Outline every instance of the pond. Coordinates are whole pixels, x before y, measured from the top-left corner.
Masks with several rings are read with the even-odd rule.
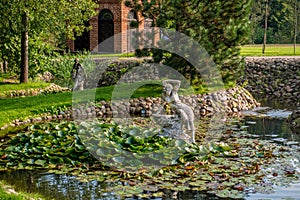
[[[291,130],[286,122],[287,117],[291,114],[291,108],[287,109],[283,109],[279,105],[279,110],[277,105],[277,109],[271,109],[268,107],[263,107],[255,109],[251,111],[247,111],[242,113],[246,116],[244,119],[246,123],[250,127],[246,128],[253,138],[258,138],[262,140],[269,140],[276,143],[283,145],[289,146],[296,149],[299,149],[300,138],[300,134],[294,134]],[[265,199],[299,199],[300,195],[300,180],[293,182],[293,184],[284,186],[275,186],[272,190],[261,193],[249,194],[246,199],[256,200]]]
[[[17,190],[20,189],[24,191],[40,193],[48,199],[65,200],[70,199],[75,200],[88,199],[92,200],[101,199],[121,199],[114,191],[106,191],[106,189],[116,185],[124,186],[124,182],[117,181],[113,182],[103,182],[103,180],[86,180],[70,174],[62,173],[61,174],[42,171],[18,170],[20,171],[0,172],[0,179],[4,180],[8,183],[14,186]],[[250,111],[243,112],[242,117],[238,120],[234,120],[229,124],[233,130],[240,134],[247,135],[251,138],[262,140],[266,140],[283,145],[291,147],[295,149],[299,149],[300,135],[294,135],[285,121],[290,114],[292,110],[275,107],[276,109],[263,106]],[[280,184],[275,184],[266,179],[264,185],[260,185],[255,188],[247,188],[247,194],[245,199],[299,199],[300,195],[300,184],[299,180],[295,180],[293,184],[286,182],[278,177]],[[213,200],[221,199],[213,194],[209,194],[198,191],[185,190],[185,191],[175,191],[164,189],[162,192],[164,193],[163,197],[151,198],[155,199],[215,199]],[[267,168],[274,168],[274,166],[269,166],[261,170],[271,170]],[[300,155],[295,155],[295,159],[300,159]],[[277,179],[272,177],[269,179]]]

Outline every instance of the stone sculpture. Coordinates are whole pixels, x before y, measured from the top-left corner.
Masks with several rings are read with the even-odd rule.
[[[74,64],[71,72],[72,79],[74,82],[74,86],[72,90],[74,91],[79,90],[83,90],[84,86],[85,78],[86,80],[86,75],[84,71],[84,69],[79,62],[77,58],[74,60]]]
[[[187,105],[181,102],[178,95],[178,91],[181,83],[181,81],[177,80],[164,80],[163,83],[163,98],[165,99],[166,103],[170,105],[171,109],[176,114],[172,115],[162,115],[160,110],[157,114],[153,114],[154,120],[164,127],[163,128],[164,134],[173,138],[178,138],[185,139],[185,135],[189,135],[191,143],[195,143],[195,135],[194,118],[194,114],[192,109]]]

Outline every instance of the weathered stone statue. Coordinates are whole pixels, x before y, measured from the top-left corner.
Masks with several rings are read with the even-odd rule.
[[[190,142],[195,143],[195,135],[194,118],[194,114],[192,109],[187,105],[181,102],[178,95],[178,91],[181,83],[179,80],[164,80],[163,83],[163,88],[164,90],[163,97],[167,103],[171,106],[171,110],[175,111],[175,115],[162,115],[154,114],[155,121],[164,121],[163,126],[163,130],[170,136],[174,138],[180,138],[186,134],[190,136]]]
[[[85,78],[86,80],[86,75],[84,71],[84,69],[79,62],[77,58],[74,60],[74,64],[71,72],[72,79],[74,82],[74,86],[72,90],[74,91],[79,90],[83,90],[84,86]]]

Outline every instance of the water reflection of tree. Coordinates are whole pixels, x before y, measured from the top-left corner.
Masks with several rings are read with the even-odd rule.
[[[294,136],[289,126],[285,121],[285,119],[270,118],[262,117],[263,118],[246,117],[245,120],[248,121],[254,121],[255,123],[256,124],[251,124],[248,129],[250,134],[260,135],[261,139],[270,139],[270,135],[276,135],[281,138],[285,138],[292,141]]]

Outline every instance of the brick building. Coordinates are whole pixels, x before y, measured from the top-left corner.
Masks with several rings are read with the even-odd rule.
[[[121,0],[98,0],[99,6],[97,10],[97,15],[90,19],[88,23],[92,28],[89,32],[85,32],[74,40],[67,40],[67,47],[72,51],[77,51],[88,50],[95,53],[106,52],[114,52],[116,53],[129,52],[133,50],[128,41],[130,40],[130,34],[124,34],[120,35],[119,33],[124,32],[134,27],[142,28],[151,25],[151,21],[143,18],[143,17],[124,5],[124,2]],[[112,37],[114,35],[118,36]],[[104,44],[103,41],[106,41]],[[107,42],[108,37],[109,39]]]

